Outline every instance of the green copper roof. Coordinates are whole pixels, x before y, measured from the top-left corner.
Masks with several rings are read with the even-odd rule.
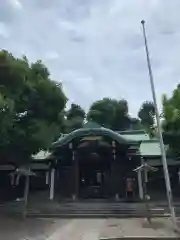
[[[88,122],[83,125],[83,128],[101,128],[101,127],[98,123],[91,121]]]
[[[149,134],[148,134],[143,130],[133,130],[135,131],[129,130],[131,131],[127,131],[117,132],[127,140],[138,141],[145,141],[150,140]]]
[[[59,138],[59,140],[54,143],[53,142],[53,147],[60,146],[64,145],[72,141],[74,138],[84,136],[98,136],[96,135],[108,136],[112,138],[114,140],[122,144],[134,143],[139,144],[139,142],[137,141],[131,141],[124,138],[124,137],[117,133],[109,129],[101,127],[102,128],[82,128],[74,131],[64,136]]]
[[[83,128],[76,130],[68,134],[64,135],[61,136],[58,141],[53,144],[53,147],[60,146],[64,145],[68,143],[72,140],[77,137],[86,136],[101,135],[108,136],[120,143],[123,144],[133,143],[138,145],[141,141],[139,152],[140,155],[145,156],[161,156],[160,146],[159,145],[159,141],[156,139],[151,139],[149,135],[143,130],[130,130],[115,132],[109,129],[101,127],[96,123],[94,122],[87,122],[83,127]]]
[[[127,131],[119,132],[119,134],[127,140],[136,141],[141,141],[140,149],[139,151],[142,156],[161,156],[161,152],[159,142],[157,139],[151,139],[148,133],[147,133],[143,130],[131,130]]]
[[[158,141],[156,140],[150,140],[148,141],[143,141],[140,146],[140,154],[143,156],[159,156],[160,158],[161,154],[160,145]]]

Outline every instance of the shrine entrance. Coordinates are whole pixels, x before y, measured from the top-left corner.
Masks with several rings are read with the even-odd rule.
[[[110,179],[111,165],[112,159],[112,155],[109,148],[109,151],[104,149],[104,153],[100,153],[100,148],[99,151],[94,151],[90,153],[86,150],[86,154],[81,155],[78,162],[79,166],[78,165],[79,171],[79,198],[107,198],[108,194],[107,179]]]
[[[82,199],[91,198],[114,198],[118,199],[126,197],[126,179],[134,174],[133,169],[139,165],[139,158],[135,154],[140,144],[136,142],[128,142],[119,135],[107,129],[100,129],[83,129],[77,130],[62,139],[61,142],[57,142],[53,149],[57,162],[57,172],[56,181],[57,191],[62,198]]]

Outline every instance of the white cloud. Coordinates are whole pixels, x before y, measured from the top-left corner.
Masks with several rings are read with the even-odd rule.
[[[59,54],[57,52],[53,51],[49,51],[45,53],[45,59],[47,60],[51,60],[58,59],[59,58]]]
[[[54,78],[63,82],[65,92],[70,100],[78,103],[87,109],[93,100],[104,97],[125,98],[129,101],[130,111],[135,115],[142,101],[152,99],[150,88],[142,35],[142,31],[140,21],[144,18],[146,22],[148,40],[157,94],[160,104],[162,92],[170,94],[180,78],[179,54],[180,56],[180,18],[179,14],[180,0],[154,0],[149,1],[139,0],[128,0],[124,1],[114,0],[91,0],[87,1],[81,0],[38,0],[11,1],[14,5],[13,11],[9,7],[5,0],[2,0],[2,13],[0,16],[0,21],[5,23],[11,30],[11,37],[5,41],[0,37],[0,44],[4,46],[14,53],[20,55],[24,53],[32,60],[41,59],[47,64]],[[4,33],[9,28],[4,27]],[[18,3],[19,4],[21,11],[18,10]],[[0,36],[2,31],[0,25]]]
[[[10,36],[10,32],[9,32],[8,28],[5,23],[1,22],[0,23],[0,37],[7,38]]]
[[[16,8],[17,9],[22,9],[22,3],[18,0],[9,0],[10,3],[12,7]]]

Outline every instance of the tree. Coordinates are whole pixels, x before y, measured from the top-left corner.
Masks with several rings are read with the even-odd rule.
[[[121,100],[119,101],[115,99],[103,98],[104,99],[95,102],[91,105],[87,115],[87,120],[96,122],[100,125],[114,130],[124,130],[129,128],[130,124],[130,119],[128,115],[128,104],[126,100]]]
[[[66,116],[64,120],[64,132],[70,132],[77,129],[82,128],[84,122],[85,116],[86,115],[84,110],[78,105],[73,103],[68,111],[66,111]]]
[[[85,112],[79,105],[72,103],[70,109],[66,112],[66,116],[68,120],[71,120],[77,117],[79,117],[83,119],[85,118]]]
[[[114,117],[113,120],[112,129],[115,130],[120,130],[118,131],[126,130],[131,128],[131,124],[132,122],[130,117],[128,113],[128,102],[126,100],[122,99],[123,100],[113,100],[113,104],[115,111]]]
[[[87,120],[89,121],[93,121],[97,123],[102,126],[109,128],[111,128],[113,123],[113,119],[115,115],[115,110],[113,106],[112,100],[108,98],[104,98],[101,100],[95,101],[90,107],[90,108],[87,115]]]
[[[62,117],[62,111],[66,105],[67,99],[63,92],[61,85],[50,79],[50,75],[48,70],[40,60],[30,65],[26,57],[21,58],[16,58],[10,53],[6,51],[1,51],[0,54],[0,149],[1,159],[5,159],[9,161],[23,162],[29,159],[31,155],[37,153],[40,149],[44,149],[48,148],[59,133],[61,129]]]
[[[138,113],[138,117],[140,118],[142,126],[150,133],[154,126],[155,112],[155,108],[153,102],[145,101],[142,105]]]
[[[164,121],[163,121],[164,139],[166,144],[169,144],[170,150],[172,153],[178,156],[179,156],[180,152],[180,106],[180,88],[178,85],[177,87],[173,92],[171,97],[169,99],[165,94],[163,97],[163,115]]]
[[[66,127],[67,125],[67,130],[65,131],[70,132],[71,132],[77,129],[79,129],[83,127],[84,119],[81,117],[76,117],[71,120],[67,120]]]

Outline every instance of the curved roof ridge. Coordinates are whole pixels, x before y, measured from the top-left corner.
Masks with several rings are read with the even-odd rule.
[[[125,139],[125,138],[118,133],[115,132],[107,128],[101,127],[99,128],[82,128],[75,130],[72,132],[60,138],[55,142],[54,142],[52,147],[55,147],[62,146],[68,143],[75,138],[78,137],[92,135],[99,135],[108,136],[115,140],[116,141],[122,144],[127,144],[132,142],[137,143],[138,143],[137,141],[133,141]]]

